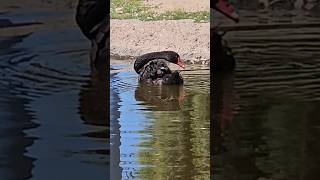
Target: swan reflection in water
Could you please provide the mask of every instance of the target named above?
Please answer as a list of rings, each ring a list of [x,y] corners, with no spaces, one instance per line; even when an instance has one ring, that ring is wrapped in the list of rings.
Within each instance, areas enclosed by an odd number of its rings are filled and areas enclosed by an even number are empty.
[[[86,123],[92,125],[102,126],[109,127],[108,115],[107,106],[107,79],[103,72],[100,74],[95,74],[91,75],[89,80],[83,85],[79,94],[79,112],[82,120]],[[107,134],[103,135],[106,136],[110,136]]]
[[[219,136],[222,134],[223,130],[227,128],[232,123],[233,119],[234,111],[233,113],[234,107],[233,98],[235,95],[233,84],[233,73],[217,73],[213,79],[214,86],[213,93],[213,98],[211,102],[212,104],[213,102],[214,111],[212,116],[213,120],[211,128],[214,135]],[[214,141],[215,144],[218,141]]]
[[[211,172],[215,177],[215,174],[220,173],[216,170],[224,167],[219,167],[221,162],[221,158],[222,154],[227,151],[227,149],[224,144],[225,144],[225,140],[226,131],[230,125],[232,126],[233,117],[234,113],[234,101],[233,97],[235,96],[234,87],[234,82],[233,84],[234,79],[233,73],[217,73],[212,77],[214,86],[213,88],[211,102],[213,105],[213,111],[211,115],[211,123],[210,127],[211,137]]]
[[[183,86],[184,85],[166,85],[158,86],[150,85],[143,83],[139,83],[135,91],[135,100],[143,102],[143,104],[147,105],[148,110],[157,111],[175,111],[182,110],[183,108],[183,101],[185,96],[185,92]]]

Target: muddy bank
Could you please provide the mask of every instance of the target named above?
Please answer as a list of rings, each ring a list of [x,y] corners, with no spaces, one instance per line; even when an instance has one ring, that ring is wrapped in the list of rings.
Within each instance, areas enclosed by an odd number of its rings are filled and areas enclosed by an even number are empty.
[[[111,19],[110,46],[111,55],[115,56],[115,55],[119,56],[134,57],[148,52],[157,51],[172,50],[178,52],[183,60],[187,60],[192,63],[198,62],[207,63],[210,57],[210,31],[209,33],[210,23],[195,23],[191,20],[177,20],[155,21],[125,20],[119,20]]]

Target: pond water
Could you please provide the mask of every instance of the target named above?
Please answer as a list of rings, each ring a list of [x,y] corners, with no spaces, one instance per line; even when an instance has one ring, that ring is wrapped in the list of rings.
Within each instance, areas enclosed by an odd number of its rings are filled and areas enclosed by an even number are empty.
[[[110,84],[111,88],[110,96],[111,126],[111,135],[110,139],[111,147],[111,179],[205,179],[209,179],[210,173],[210,101],[209,85],[210,75],[208,67],[194,67],[188,71],[183,71],[184,85],[179,87],[174,85],[168,86],[156,87],[144,85],[138,83],[138,76],[133,69],[132,65],[119,62],[112,65]]]
[[[214,81],[216,88],[213,93],[215,110],[214,115],[216,121],[211,124],[213,136],[212,145],[213,152],[212,165],[213,179],[234,180],[234,179],[253,180],[271,179],[276,180],[308,180],[319,179],[320,173],[320,159],[318,155],[320,151],[320,118],[320,95],[320,26],[306,27],[301,23],[320,23],[319,13],[294,10],[282,10],[284,9],[262,11],[238,5],[239,12],[242,18],[240,25],[234,25],[221,18],[225,25],[234,26],[232,31],[228,32],[225,36],[234,52],[237,63],[236,71],[232,74],[215,74]],[[286,24],[280,28],[248,30],[239,30],[237,26],[273,25],[276,24]],[[292,23],[298,26],[292,28]]]
[[[108,145],[109,130],[107,122],[106,93],[106,81],[90,75],[89,60],[89,52],[90,45],[73,22],[74,16],[72,9],[61,12],[52,12],[55,16],[49,16],[46,20],[46,15],[40,12],[48,10],[22,8],[18,6],[0,14],[0,23],[9,20],[13,23],[20,22],[30,22],[39,21],[44,24],[37,26],[25,26],[14,28],[0,28],[0,143],[0,180],[30,179],[41,180],[73,179],[82,180],[92,179],[93,174],[96,180],[105,180],[109,175],[109,155]],[[61,16],[65,21],[60,21]]]

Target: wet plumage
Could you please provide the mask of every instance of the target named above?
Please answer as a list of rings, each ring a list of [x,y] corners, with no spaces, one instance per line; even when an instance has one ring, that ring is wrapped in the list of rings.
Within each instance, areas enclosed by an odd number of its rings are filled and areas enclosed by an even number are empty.
[[[145,54],[137,58],[135,62],[134,67],[135,71],[139,74],[139,82],[157,85],[172,84],[183,84],[183,79],[178,71],[171,71],[169,67],[168,66],[167,62],[169,62],[177,64],[177,63],[180,59],[178,54],[172,51],[164,51],[160,52],[156,52]]]

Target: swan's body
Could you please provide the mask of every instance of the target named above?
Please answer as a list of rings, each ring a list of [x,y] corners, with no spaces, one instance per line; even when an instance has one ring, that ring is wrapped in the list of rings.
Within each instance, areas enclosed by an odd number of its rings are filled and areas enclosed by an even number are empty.
[[[181,84],[183,84],[183,79],[178,71],[171,71],[167,63],[168,62],[174,63],[183,66],[181,63],[180,58],[178,54],[172,51],[164,51],[160,52],[156,52],[145,54],[137,58],[134,64],[134,68],[135,70],[139,75],[139,82],[157,85]]]
[[[101,72],[107,72],[108,65],[107,60],[109,56],[109,48],[110,50],[109,41],[109,15],[107,11],[108,2],[105,0],[79,0],[77,8],[76,17],[76,21],[82,32],[87,38],[91,40],[92,44],[92,47],[90,55],[92,69]]]
[[[139,81],[142,82],[150,84],[158,85],[169,84],[183,84],[183,80],[178,71],[171,71],[165,61],[160,59],[156,59],[149,62],[142,68],[140,73],[139,76]]]

